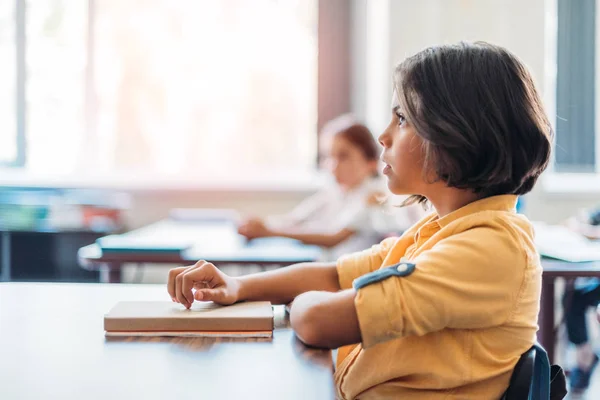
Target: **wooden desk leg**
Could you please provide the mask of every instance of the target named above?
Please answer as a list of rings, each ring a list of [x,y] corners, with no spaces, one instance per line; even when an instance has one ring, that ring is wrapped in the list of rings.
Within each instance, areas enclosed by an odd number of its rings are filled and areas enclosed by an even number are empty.
[[[121,283],[121,263],[106,263],[100,270],[100,283]]]
[[[554,360],[555,346],[555,334],[554,330],[555,320],[554,310],[555,304],[555,291],[554,278],[547,278],[543,277],[542,282],[541,306],[538,323],[540,328],[538,335],[538,339],[540,343],[546,350],[551,364]]]

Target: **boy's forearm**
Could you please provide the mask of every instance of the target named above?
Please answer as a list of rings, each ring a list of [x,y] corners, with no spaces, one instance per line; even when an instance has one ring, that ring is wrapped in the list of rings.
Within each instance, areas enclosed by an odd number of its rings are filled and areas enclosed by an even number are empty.
[[[303,263],[272,271],[240,277],[239,301],[269,301],[274,304],[286,304],[290,302],[297,296],[308,291],[324,291],[335,292],[340,290],[337,271],[335,263]]]

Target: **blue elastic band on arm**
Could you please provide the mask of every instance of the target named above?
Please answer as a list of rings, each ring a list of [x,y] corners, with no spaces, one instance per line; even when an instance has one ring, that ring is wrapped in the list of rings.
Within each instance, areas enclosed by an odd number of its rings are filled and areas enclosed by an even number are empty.
[[[353,281],[353,289],[358,290],[369,285],[389,278],[394,276],[399,277],[404,277],[410,275],[415,269],[416,264],[404,262],[402,262],[397,264],[387,267],[378,270],[362,276],[358,278]]]

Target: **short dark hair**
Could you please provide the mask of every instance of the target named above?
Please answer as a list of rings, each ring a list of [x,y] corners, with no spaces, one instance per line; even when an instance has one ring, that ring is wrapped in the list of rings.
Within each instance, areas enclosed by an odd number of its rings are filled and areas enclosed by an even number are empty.
[[[403,61],[397,66],[394,76],[394,84],[399,103],[407,118],[423,141],[426,171],[434,171],[437,179],[445,182],[448,186],[470,190],[484,197],[502,194],[523,195],[532,189],[537,179],[547,166],[550,158],[553,132],[530,73],[517,57],[504,48],[484,42],[462,43],[430,47]],[[407,203],[422,202],[427,200],[421,196],[412,196]]]

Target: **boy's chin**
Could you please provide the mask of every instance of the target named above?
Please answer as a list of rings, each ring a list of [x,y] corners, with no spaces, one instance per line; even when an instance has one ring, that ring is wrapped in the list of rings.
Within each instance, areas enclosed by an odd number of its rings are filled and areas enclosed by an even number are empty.
[[[393,177],[387,176],[387,186],[390,192],[395,195],[405,195],[412,194],[405,187],[397,182]]]

